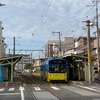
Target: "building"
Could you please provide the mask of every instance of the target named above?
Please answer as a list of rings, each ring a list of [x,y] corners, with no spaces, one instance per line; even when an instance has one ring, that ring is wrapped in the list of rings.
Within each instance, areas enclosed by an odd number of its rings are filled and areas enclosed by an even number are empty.
[[[25,65],[28,63],[33,63],[33,61],[31,55],[32,54],[21,54],[22,56],[21,60],[16,64],[15,69],[18,70],[23,70]]]
[[[3,27],[2,26],[2,22],[0,20],[0,58],[5,57],[6,45],[4,41],[6,39],[2,37],[2,33]]]
[[[94,40],[94,50],[93,50],[93,57],[97,58],[97,61],[95,62],[95,66],[98,66],[98,51],[97,51],[97,47],[98,45],[97,45],[97,39]],[[100,54],[100,38],[99,38],[99,54]],[[100,57],[100,55],[99,56]],[[100,58],[99,59],[100,59]]]
[[[87,52],[87,37],[83,36],[79,37],[75,42],[75,50],[74,54],[79,54],[80,53]],[[91,45],[91,49],[95,48],[94,47],[94,41],[96,38],[95,37],[91,37],[90,40]]]
[[[64,39],[63,37],[61,48],[62,54],[60,55],[64,56],[66,53],[68,51],[73,48],[74,48],[74,44],[75,38],[73,37],[65,37]]]
[[[46,54],[46,58],[51,57],[58,57],[59,47],[59,41],[57,40],[49,40],[45,48]]]
[[[72,48],[74,48],[74,38],[72,37],[65,37],[65,39],[64,37],[62,41],[61,39],[61,51],[60,53],[60,48],[59,41],[57,40],[49,40],[46,46],[46,53],[47,57],[59,57],[64,55],[66,51]]]
[[[39,70],[40,72],[40,66],[41,62],[42,62],[46,59],[43,58],[39,58],[41,59],[35,59],[34,61],[33,68],[34,66],[34,71],[38,72]]]
[[[77,38],[71,37],[65,37],[65,38],[61,40],[61,56],[66,56],[68,54],[77,54],[82,56],[86,56],[86,58],[88,54],[87,50],[88,50],[87,44],[88,40],[87,41],[87,36],[80,36],[80,37],[76,39]],[[49,40],[46,46],[46,49],[47,57],[59,57],[59,41],[51,40]],[[92,57],[97,59],[97,61],[94,61],[94,65],[97,66],[98,64],[98,60],[97,45],[97,41],[96,37],[92,37],[94,36],[90,37],[91,52],[91,55]],[[100,38],[99,40],[99,47],[100,45]]]
[[[84,37],[82,36],[78,38],[75,42],[75,47],[70,49],[65,52],[65,55],[70,54],[77,54],[85,56],[87,56],[88,52],[87,51],[88,46],[87,48],[87,37]],[[94,66],[96,66],[97,68],[98,64],[98,59],[97,46],[97,39],[94,37],[92,37],[90,38],[91,42],[90,40],[91,48],[91,56],[97,60],[95,61],[94,62]],[[99,40],[99,47],[100,45],[100,38]]]

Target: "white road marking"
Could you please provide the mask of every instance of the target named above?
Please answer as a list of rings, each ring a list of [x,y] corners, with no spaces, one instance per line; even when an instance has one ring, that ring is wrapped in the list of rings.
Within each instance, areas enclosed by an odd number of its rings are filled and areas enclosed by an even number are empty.
[[[1,89],[0,90],[1,91],[3,91],[5,89],[3,88]]]
[[[95,86],[89,86],[92,88],[98,88]]]
[[[34,87],[35,90],[42,90],[38,87]]]
[[[9,91],[14,91],[15,88],[9,88],[8,92]]]
[[[90,90],[98,92],[100,92],[100,91],[93,88],[88,87],[84,86],[77,86],[80,87]]]
[[[99,91],[100,91],[100,86],[90,86],[90,87],[95,89]]]
[[[24,96],[24,92],[23,91],[25,90],[24,87],[20,86],[19,91],[20,89],[21,95],[21,100],[25,100]]]
[[[59,88],[52,86],[51,88],[55,90],[61,90]]]
[[[1,93],[0,95],[17,95],[21,93],[19,93]]]
[[[60,100],[52,94],[46,91],[42,92],[38,91],[39,92],[33,92],[33,93],[37,99],[38,100]]]
[[[61,86],[61,87],[70,91],[74,92],[83,96],[100,96],[99,94],[92,91],[87,90],[79,87],[69,86]]]

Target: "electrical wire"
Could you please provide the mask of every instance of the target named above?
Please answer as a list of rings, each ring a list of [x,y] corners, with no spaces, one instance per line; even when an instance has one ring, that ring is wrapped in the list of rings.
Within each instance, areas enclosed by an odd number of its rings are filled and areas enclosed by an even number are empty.
[[[76,32],[79,31],[79,28],[81,31],[82,19],[85,20],[84,19],[84,15],[83,18],[82,17],[80,22],[81,23],[79,23],[73,26],[77,26],[76,28],[71,31],[78,33]],[[94,13],[94,10],[90,10],[94,8],[94,6],[91,6],[93,7],[89,9],[88,13],[87,17],[88,15],[88,17]],[[69,24],[69,22],[67,26],[66,24],[67,28],[68,29],[72,29],[69,27],[73,27],[72,26],[71,24],[73,23]],[[86,9],[87,8],[83,9],[86,10]],[[70,34],[69,33],[69,35],[70,35]],[[74,35],[75,35],[75,34],[74,33]],[[68,30],[67,30],[67,31],[68,31]]]
[[[35,27],[33,34],[35,35],[39,30],[41,25],[42,24],[45,17],[51,4],[53,0],[48,0],[48,1],[44,9],[42,14],[41,15],[37,24]],[[33,42],[33,37],[32,35],[32,40],[29,45],[28,48],[32,46],[31,45]]]
[[[41,16],[40,17],[40,18],[35,30],[34,29],[34,33],[37,33],[41,25],[42,24],[45,17],[48,11],[49,7],[50,7],[53,0],[49,0],[51,1],[48,0],[48,1],[45,8]]]
[[[8,23],[11,21],[8,22],[9,19],[8,19],[6,14],[4,10],[0,10],[0,12],[5,21],[6,25],[10,26],[9,27],[12,32],[12,33],[16,33],[15,29],[14,28],[11,24],[12,23]],[[4,30],[6,34],[5,33],[5,38],[7,35],[7,39],[11,41],[10,42],[9,44],[13,44],[11,40],[11,36],[9,36],[5,28]],[[17,44],[19,44],[21,43],[18,43],[16,40]],[[21,45],[17,45],[15,46],[19,46]],[[12,38],[13,40],[13,37]],[[9,45],[8,44],[8,46],[9,46]]]

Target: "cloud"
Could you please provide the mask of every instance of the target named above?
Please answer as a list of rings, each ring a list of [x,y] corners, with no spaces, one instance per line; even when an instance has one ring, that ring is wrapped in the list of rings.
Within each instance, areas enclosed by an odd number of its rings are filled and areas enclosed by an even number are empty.
[[[75,37],[76,36],[79,37],[82,31],[82,25],[83,27],[82,21],[86,20],[87,9],[86,5],[89,4],[91,4],[91,0],[52,0],[52,2],[48,9],[46,13],[46,15],[42,16],[44,10],[48,2],[48,0],[15,0],[17,1],[11,0],[3,0],[0,2],[6,4],[6,6],[1,8],[0,11],[1,14],[0,18],[2,19],[4,29],[5,29],[4,33],[4,37],[7,37],[11,38],[19,36],[22,37],[21,42],[21,43],[30,44],[32,43],[32,39],[33,39],[33,43],[35,43],[35,45],[42,45],[47,44],[47,41],[53,39],[54,39],[58,40],[58,36],[53,36],[52,33],[54,31],[59,31],[63,34],[62,37],[71,36],[72,36],[72,31],[75,30],[73,33]],[[34,50],[35,48],[35,47],[39,49],[40,48],[41,50],[42,46],[34,46]],[[41,23],[39,23],[39,20],[42,19]],[[10,45],[12,43],[8,42],[6,42]],[[33,38],[32,36],[32,34],[34,34]],[[21,48],[25,48],[25,45],[24,47]],[[6,38],[7,41],[8,38]],[[5,32],[6,30],[6,34]],[[66,32],[67,30],[67,34]]]

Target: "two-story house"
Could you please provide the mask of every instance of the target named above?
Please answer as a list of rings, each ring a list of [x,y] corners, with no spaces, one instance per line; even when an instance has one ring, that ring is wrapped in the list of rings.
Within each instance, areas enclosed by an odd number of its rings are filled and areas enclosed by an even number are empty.
[[[34,66],[34,71],[38,72],[39,70],[40,72],[40,66],[41,62],[42,62],[46,59],[43,58],[39,58],[41,59],[35,59],[34,61],[33,68]]]
[[[75,50],[74,54],[77,54],[87,52],[87,37],[83,36],[79,37],[75,42]],[[91,51],[94,47],[94,41],[96,38],[95,37],[91,37],[90,39],[91,49]]]

